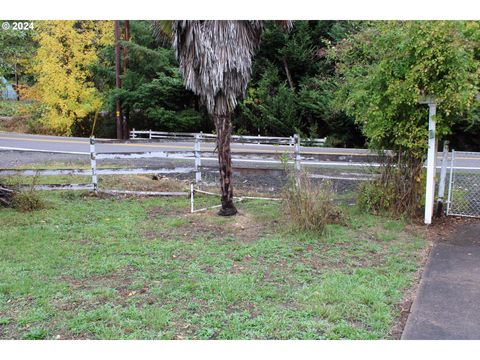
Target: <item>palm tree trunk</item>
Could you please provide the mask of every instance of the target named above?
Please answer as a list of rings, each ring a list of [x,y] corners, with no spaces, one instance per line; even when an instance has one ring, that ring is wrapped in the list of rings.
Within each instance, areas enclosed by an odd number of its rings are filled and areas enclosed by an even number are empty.
[[[230,113],[226,115],[213,114],[217,135],[217,145],[220,177],[221,193],[221,201],[222,207],[218,214],[222,216],[231,216],[236,214],[237,210],[233,202],[233,189],[231,179],[232,174],[231,157],[231,151],[230,144],[232,127],[231,120],[231,115]]]

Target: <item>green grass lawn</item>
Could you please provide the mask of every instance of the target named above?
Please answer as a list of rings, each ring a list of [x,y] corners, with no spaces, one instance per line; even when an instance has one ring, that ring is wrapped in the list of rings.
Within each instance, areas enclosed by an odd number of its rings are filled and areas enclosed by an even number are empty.
[[[240,215],[230,218],[217,217],[213,212],[189,214],[189,199],[99,199],[70,192],[46,193],[42,195],[50,202],[49,208],[29,213],[20,213],[12,209],[0,209],[0,338],[7,339],[339,339],[380,339],[392,337],[392,327],[400,314],[398,304],[413,281],[425,244],[415,227],[403,222],[365,214],[352,207],[345,209],[348,218],[346,226],[330,225],[326,235],[290,232],[286,228],[279,203],[252,201],[239,204]]]

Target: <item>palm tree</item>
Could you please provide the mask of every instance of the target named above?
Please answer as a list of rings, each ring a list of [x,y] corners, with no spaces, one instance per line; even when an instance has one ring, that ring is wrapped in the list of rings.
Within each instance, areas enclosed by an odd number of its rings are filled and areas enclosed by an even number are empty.
[[[259,46],[264,21],[216,21],[212,20],[204,21],[197,20],[191,21],[182,20],[165,23],[161,21],[154,22],[154,29],[157,35],[163,32],[171,32],[171,37],[186,88],[198,95],[214,122],[217,135],[217,147],[219,164],[221,191],[221,209],[218,214],[224,216],[236,215],[237,210],[233,202],[232,172],[230,143],[232,128],[231,116],[238,102],[245,94],[252,70],[252,58]],[[284,26],[289,27],[291,22],[283,22]]]

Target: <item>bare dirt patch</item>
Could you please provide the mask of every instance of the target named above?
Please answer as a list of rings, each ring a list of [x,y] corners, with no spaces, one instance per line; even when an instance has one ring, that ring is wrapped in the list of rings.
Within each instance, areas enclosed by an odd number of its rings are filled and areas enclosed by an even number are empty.
[[[109,176],[101,177],[100,187],[108,189],[114,189],[136,191],[147,191],[170,192],[178,192],[187,191],[190,183],[188,180],[179,180],[159,175],[127,175],[129,176],[121,175],[113,175]]]
[[[219,218],[215,211],[210,211],[199,213],[185,213],[184,209],[176,209],[154,208],[148,212],[148,218],[156,218],[160,215],[169,216],[173,215],[177,218],[186,220],[184,224],[162,228],[158,228],[154,230],[148,230],[145,234],[147,238],[152,239],[162,238],[165,239],[192,241],[198,237],[205,237],[210,239],[219,241],[228,237],[232,240],[243,242],[248,242],[255,241],[263,235],[279,222],[277,220],[271,221],[262,221],[256,218],[253,214],[244,211],[240,212],[235,216],[230,218]]]
[[[123,297],[132,296],[132,291],[128,289],[133,282],[133,276],[138,270],[132,266],[128,266],[117,271],[103,275],[92,275],[85,278],[76,278],[68,275],[64,275],[59,278],[59,281],[66,282],[72,289],[87,290],[91,290],[104,287],[114,289]],[[134,293],[140,292],[139,290]]]
[[[186,214],[187,210],[188,209],[177,207],[156,206],[158,207],[154,207],[150,208],[147,212],[147,215],[148,219],[156,219],[160,217],[167,216],[175,216],[182,215]]]

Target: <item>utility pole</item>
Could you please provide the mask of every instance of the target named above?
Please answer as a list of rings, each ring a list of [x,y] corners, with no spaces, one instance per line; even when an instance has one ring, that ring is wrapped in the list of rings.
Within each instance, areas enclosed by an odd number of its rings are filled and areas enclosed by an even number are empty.
[[[129,21],[130,20],[125,20],[124,27],[124,39],[125,41],[129,41],[130,40]],[[126,46],[123,47],[124,57],[124,73],[127,71],[128,67],[128,47]]]
[[[128,109],[125,109],[125,112],[123,113],[122,122],[123,137],[124,139],[128,139],[129,135],[128,126]],[[128,48],[127,46],[123,46],[124,60],[124,65],[123,74],[126,74],[128,69]],[[125,20],[124,23],[124,41],[127,42],[130,40],[129,24],[129,20]]]
[[[120,70],[120,61],[121,63],[120,54],[120,30],[119,21],[115,19],[114,23],[115,37],[115,59],[116,79],[115,81],[116,89],[121,89]],[[117,98],[116,103],[116,113],[115,115],[116,121],[117,139],[123,139],[123,130],[121,114],[121,107],[120,102]]]

